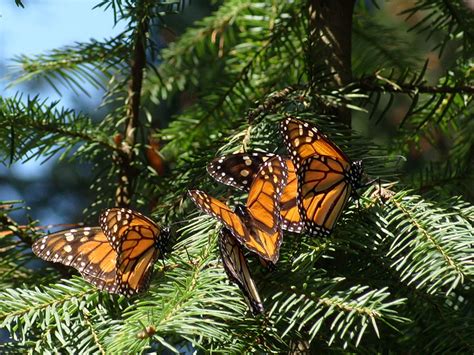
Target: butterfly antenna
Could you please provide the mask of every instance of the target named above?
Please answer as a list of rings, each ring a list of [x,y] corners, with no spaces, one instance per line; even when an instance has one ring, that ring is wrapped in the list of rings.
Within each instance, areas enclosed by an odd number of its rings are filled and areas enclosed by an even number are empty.
[[[381,184],[381,178],[379,177],[372,179],[365,183],[360,186],[360,188],[364,188],[368,187],[372,185],[376,182],[380,190]]]

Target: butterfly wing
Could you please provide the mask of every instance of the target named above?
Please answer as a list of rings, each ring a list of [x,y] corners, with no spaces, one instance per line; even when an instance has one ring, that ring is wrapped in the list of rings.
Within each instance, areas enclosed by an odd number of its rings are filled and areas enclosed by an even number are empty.
[[[243,190],[248,191],[258,171],[263,163],[276,155],[269,153],[236,153],[214,159],[207,167],[208,173],[216,180],[226,185],[234,187]]]
[[[275,154],[253,152],[255,153],[236,153],[214,159],[207,167],[207,170],[213,178],[222,183],[243,190],[248,191],[251,185],[262,165],[268,160],[276,156]],[[282,229],[294,232],[301,232],[303,225],[299,215],[296,196],[297,190],[297,180],[294,166],[291,160],[287,158],[286,162],[288,170],[288,181],[283,191],[281,202]]]
[[[198,190],[190,190],[188,192],[191,198],[198,208],[199,208],[204,212],[218,219],[240,242],[246,244],[250,237],[247,228],[243,223],[239,216],[224,203],[216,199],[202,191]]]
[[[237,208],[244,210],[239,214],[231,210],[226,204],[199,190],[191,190],[188,192],[195,205],[204,212],[214,217],[220,221],[240,243],[253,252],[265,259],[271,261],[273,256],[272,256],[264,243],[260,243],[256,241],[256,234],[255,230],[259,228],[252,225],[253,222],[244,205]]]
[[[287,183],[283,191],[281,198],[280,204],[281,224],[281,228],[288,231],[293,232],[300,233],[304,227],[304,223],[301,219],[298,207],[297,200],[297,176],[293,162],[289,159],[286,159],[285,162],[287,166],[287,170],[288,174]]]
[[[262,257],[274,263],[278,260],[279,250],[282,240],[280,208],[280,204],[282,193],[288,177],[286,164],[281,157],[275,156],[263,164],[252,183],[246,204],[246,208],[251,218],[246,222],[252,226],[251,231],[252,237],[249,243],[256,249],[262,249],[266,252]]]
[[[299,207],[308,232],[311,234],[319,236],[328,236],[332,230],[350,196],[352,191],[352,187],[346,176],[345,164],[339,160],[328,157],[320,156],[306,159],[298,175],[300,183],[298,189],[299,203]]]
[[[238,285],[244,295],[248,305],[254,315],[265,312],[258,291],[250,273],[247,262],[243,253],[240,245],[228,229],[223,228],[219,235],[219,248],[224,267],[229,279]]]
[[[361,161],[352,163],[345,153],[315,127],[294,118],[288,118],[281,122],[281,129],[285,142],[297,171],[298,187],[298,208],[305,226],[309,233],[317,235],[329,235],[334,225],[337,221],[354,188],[360,185],[360,179],[362,172]]]
[[[67,230],[51,234],[43,237],[34,242],[32,249],[37,256],[47,261],[56,262],[73,267],[78,270],[85,280],[93,284],[100,289],[113,293],[119,293],[115,282],[116,274],[116,267],[117,255],[116,251],[112,248],[100,227],[86,227],[84,228]]]
[[[332,157],[338,159],[346,164],[350,166],[350,160],[342,150],[338,147],[315,127],[307,123],[294,118],[287,118],[281,122],[281,130],[285,143],[297,170],[298,170],[305,159],[312,156],[320,155]]]
[[[132,210],[121,208],[112,208],[104,211],[100,217],[100,223],[102,228],[110,243],[118,253],[117,264],[117,282],[120,293],[130,295],[144,291],[148,288],[150,278],[154,263],[159,256],[163,254],[163,251],[168,240],[168,236],[167,232],[162,230],[157,224],[147,217],[138,212]]]

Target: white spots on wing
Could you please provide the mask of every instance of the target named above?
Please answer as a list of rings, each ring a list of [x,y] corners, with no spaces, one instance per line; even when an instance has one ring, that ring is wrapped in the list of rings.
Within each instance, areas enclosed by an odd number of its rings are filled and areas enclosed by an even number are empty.
[[[68,232],[66,234],[65,232],[66,241],[70,242],[74,240],[74,235],[72,233]]]
[[[247,166],[251,166],[252,165],[252,161],[248,156],[244,156],[246,157],[243,157],[245,165]]]
[[[84,242],[83,243],[87,241],[88,239],[88,238],[84,236],[84,238],[83,236],[80,240],[80,242]]]
[[[247,186],[248,182],[247,180],[243,180],[242,182],[245,186],[246,184]]]
[[[315,136],[314,135],[313,131],[311,130],[308,131],[308,136],[311,137]]]
[[[72,249],[71,245],[65,245],[63,248],[63,250],[67,253],[71,253]]]
[[[46,254],[48,257],[51,253],[51,251],[49,250],[48,251],[47,249]]]
[[[77,229],[70,229],[70,231],[68,232],[73,233],[77,233]]]
[[[68,261],[72,261],[72,260],[74,256],[72,255],[68,255],[67,258]]]
[[[44,249],[46,245],[43,243],[40,247],[41,251],[42,250]]]
[[[250,172],[248,171],[250,170],[244,170],[246,169],[242,170],[241,169],[240,174],[241,176],[246,177],[248,176]]]
[[[296,148],[297,147],[300,145],[300,141],[299,138],[295,138],[297,139],[294,139],[293,144]]]

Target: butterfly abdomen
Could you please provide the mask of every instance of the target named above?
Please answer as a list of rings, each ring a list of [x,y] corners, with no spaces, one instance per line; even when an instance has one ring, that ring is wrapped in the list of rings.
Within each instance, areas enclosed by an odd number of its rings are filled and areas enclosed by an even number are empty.
[[[354,190],[355,190],[362,186],[361,182],[363,171],[363,164],[362,160],[357,160],[359,161],[355,161],[351,164],[351,168],[349,176],[349,181],[353,189]]]

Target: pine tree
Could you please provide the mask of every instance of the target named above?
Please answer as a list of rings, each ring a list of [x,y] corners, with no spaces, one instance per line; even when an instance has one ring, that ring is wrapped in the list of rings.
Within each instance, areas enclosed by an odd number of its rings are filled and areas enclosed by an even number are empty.
[[[474,352],[474,246],[472,194],[473,168],[473,136],[472,73],[474,14],[462,0],[414,0],[398,15],[407,21],[402,26],[383,20],[376,3],[315,0],[276,1],[228,0],[216,6],[214,13],[195,23],[165,48],[158,46],[158,35],[170,31],[166,21],[191,5],[176,1],[136,0],[98,0],[97,9],[113,9],[115,20],[127,23],[127,30],[114,38],[79,43],[35,56],[18,56],[18,76],[13,84],[40,78],[58,90],[88,91],[86,84],[107,89],[103,104],[113,108],[98,122],[82,113],[64,109],[42,97],[0,97],[0,147],[4,165],[27,158],[44,160],[59,155],[70,161],[92,163],[97,178],[90,182],[97,198],[84,213],[84,219],[95,220],[101,209],[119,205],[142,210],[173,230],[172,250],[163,261],[157,262],[149,291],[131,299],[101,292],[77,276],[49,263],[46,270],[31,269],[31,243],[44,233],[38,221],[22,226],[9,215],[25,207],[17,201],[3,201],[0,207],[0,301],[0,329],[6,329],[11,340],[0,345],[1,351],[133,353],[155,351],[295,352],[326,351],[421,353]],[[217,197],[240,200],[243,193],[215,183],[206,173],[206,164],[217,156],[237,151],[285,152],[278,130],[278,122],[289,114],[314,123],[354,159],[363,159],[367,175],[381,178],[382,183],[363,190],[358,203],[350,203],[329,239],[285,233],[277,269],[271,273],[249,255],[249,261],[266,309],[265,315],[252,317],[237,286],[227,281],[217,250],[218,221],[199,213],[187,196],[187,189],[200,188]],[[403,169],[401,158],[428,146],[439,158],[414,169]],[[415,50],[427,41],[439,59],[447,58],[443,73],[435,78],[429,63]],[[371,133],[390,128],[390,140],[364,136],[354,128],[366,125]],[[166,116],[156,115],[158,105],[168,105],[174,113],[168,125]],[[151,158],[162,157],[168,168],[164,175]],[[163,142],[158,154],[148,138]],[[186,107],[176,107],[177,99],[187,97]],[[394,111],[405,111],[394,123]]]

